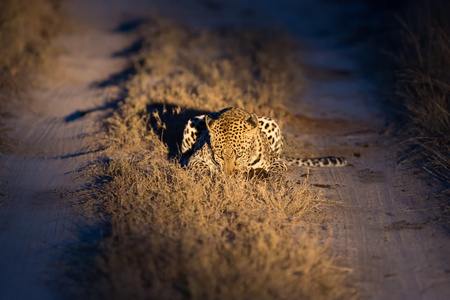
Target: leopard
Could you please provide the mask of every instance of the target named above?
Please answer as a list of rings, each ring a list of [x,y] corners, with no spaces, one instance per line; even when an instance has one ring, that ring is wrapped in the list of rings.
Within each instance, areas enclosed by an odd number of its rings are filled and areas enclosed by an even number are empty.
[[[289,166],[294,165],[306,167],[341,167],[349,165],[345,157],[298,158],[285,156],[281,154],[284,147],[284,140],[280,127],[276,121],[271,118],[255,114],[238,107],[229,107],[217,112],[196,116],[190,119],[184,128],[181,149],[181,163],[189,169],[197,170],[202,173],[214,174],[222,172],[227,175],[240,174],[262,174],[269,177],[274,174],[282,174],[286,172]]]

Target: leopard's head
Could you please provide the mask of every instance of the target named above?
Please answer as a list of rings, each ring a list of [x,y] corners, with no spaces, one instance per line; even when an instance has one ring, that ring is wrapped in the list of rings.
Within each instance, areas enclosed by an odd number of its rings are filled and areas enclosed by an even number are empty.
[[[240,171],[248,166],[249,159],[252,152],[257,145],[255,143],[255,137],[258,133],[258,118],[256,114],[251,114],[239,108],[231,108],[223,112],[217,119],[206,116],[205,121],[210,134],[210,143],[214,160],[219,164],[221,168],[227,175],[231,175]]]

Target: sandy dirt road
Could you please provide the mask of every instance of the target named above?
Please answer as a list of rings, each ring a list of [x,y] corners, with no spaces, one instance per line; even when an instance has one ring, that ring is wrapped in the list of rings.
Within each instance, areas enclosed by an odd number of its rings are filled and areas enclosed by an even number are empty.
[[[195,28],[235,24],[255,26],[269,22],[286,28],[301,43],[299,54],[304,63],[307,82],[304,97],[287,106],[293,114],[284,125],[289,154],[306,155],[345,155],[353,164],[349,168],[310,170],[295,167],[290,175],[310,173],[310,182],[323,192],[329,203],[324,204],[324,238],[340,257],[344,266],[351,270],[362,299],[447,299],[450,294],[450,239],[436,220],[438,209],[431,184],[423,180],[425,174],[405,163],[399,163],[400,142],[391,136],[383,108],[379,103],[376,87],[364,73],[360,58],[367,47],[362,38],[350,39],[380,25],[367,16],[368,8],[360,4],[350,5],[345,9],[329,1],[298,1],[266,2],[260,5],[254,1],[248,1],[245,5],[238,1],[211,7],[210,1],[200,1],[188,6],[181,1],[115,1],[69,1],[69,11],[76,24],[74,32],[63,36],[57,42],[64,51],[58,59],[60,70],[57,77],[46,79],[44,87],[32,93],[31,105],[21,111],[16,118],[7,121],[17,145],[13,153],[0,155],[2,195],[0,209],[0,299],[62,299],[64,287],[58,282],[64,271],[61,267],[65,247],[79,241],[77,234],[87,221],[72,208],[70,200],[63,197],[64,191],[79,188],[76,178],[78,168],[95,158],[95,148],[89,147],[86,137],[99,130],[102,117],[110,110],[105,104],[108,100],[117,98],[120,89],[117,85],[128,66],[127,56],[130,47],[137,38],[133,30],[133,22],[158,11],[161,15],[178,19]],[[352,17],[365,24],[366,31],[360,32],[357,25],[350,26],[344,21]]]
[[[116,97],[119,90],[116,86],[109,86],[110,79],[127,67],[128,62],[126,58],[113,54],[125,50],[133,41],[134,36],[128,31],[115,30],[125,19],[121,12],[112,6],[108,16],[102,15],[102,11],[107,3],[99,1],[98,6],[80,1],[76,6],[69,5],[69,11],[75,22],[74,31],[56,41],[62,53],[57,59],[59,68],[54,76],[45,79],[41,88],[31,93],[32,100],[27,107],[21,108],[16,118],[6,120],[10,135],[16,145],[9,153],[0,155],[2,195],[0,206],[0,299],[61,299],[64,288],[59,281],[64,272],[65,248],[79,241],[77,236],[87,221],[72,208],[71,199],[64,197],[65,191],[70,191],[80,187],[80,182],[76,181],[78,168],[94,158],[93,149],[87,144],[86,137],[95,133],[101,126],[100,117],[105,114],[105,102]],[[89,114],[82,113],[92,110]]]

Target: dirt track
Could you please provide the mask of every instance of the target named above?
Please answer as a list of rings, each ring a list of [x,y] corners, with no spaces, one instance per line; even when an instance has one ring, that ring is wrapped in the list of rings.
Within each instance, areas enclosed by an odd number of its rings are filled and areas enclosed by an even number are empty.
[[[304,46],[299,51],[304,62],[308,83],[305,96],[297,102],[289,104],[289,111],[314,119],[290,119],[284,126],[289,154],[306,155],[345,155],[354,165],[348,168],[311,170],[310,181],[324,192],[329,202],[323,206],[326,220],[324,224],[326,240],[343,259],[342,265],[351,269],[363,299],[446,299],[450,293],[450,240],[437,221],[438,208],[430,184],[421,179],[426,177],[420,170],[398,162],[399,142],[390,136],[390,130],[383,131],[386,120],[374,92],[375,87],[363,73],[357,59],[366,48],[362,39],[343,42],[356,27],[342,25],[347,16],[367,13],[365,6],[354,5],[347,12],[325,1],[318,1],[313,5],[306,1],[303,6],[288,1],[280,6],[258,6],[248,2],[247,7],[232,1],[216,13],[198,3],[190,7],[176,6],[170,7],[162,1],[153,5],[164,15],[178,18],[195,27],[210,26],[238,22],[257,25],[267,21],[285,25]],[[0,299],[59,299],[63,295],[57,279],[62,273],[59,262],[64,256],[64,248],[77,241],[77,235],[84,221],[62,197],[63,191],[77,188],[76,170],[95,156],[85,137],[99,130],[100,120],[108,110],[104,102],[116,98],[120,90],[116,85],[122,72],[128,68],[126,55],[117,55],[132,44],[136,37],[130,27],[118,27],[126,22],[140,19],[153,12],[143,1],[137,1],[135,6],[117,1],[72,1],[69,9],[77,24],[77,29],[58,40],[64,52],[59,59],[60,69],[58,77],[48,79],[44,89],[32,93],[33,102],[19,117],[9,121],[12,136],[18,143],[15,153],[0,155],[2,171],[0,179],[6,188],[0,203]],[[306,169],[294,168],[291,176],[307,173]],[[235,11],[247,11],[252,8],[252,17],[243,14],[236,17]]]
[[[95,158],[85,138],[100,129],[99,117],[104,115],[104,104],[106,100],[116,97],[117,87],[94,88],[114,74],[122,71],[126,66],[127,60],[122,57],[111,57],[115,52],[123,50],[132,40],[127,33],[114,32],[114,27],[120,20],[102,27],[93,17],[84,14],[87,5],[85,2],[83,9],[77,10],[73,8],[72,12],[80,23],[73,34],[68,34],[57,41],[63,53],[58,59],[59,69],[56,75],[45,80],[45,87],[31,94],[32,101],[30,106],[21,110],[18,117],[7,121],[7,126],[11,128],[10,135],[17,144],[11,154],[1,154],[1,183],[6,187],[0,206],[0,291],[0,299],[61,299],[63,289],[61,275],[65,272],[63,263],[68,259],[64,249],[78,242],[78,234],[83,228],[85,220],[81,218],[64,197],[64,192],[78,188],[80,183],[76,181],[78,167]],[[81,112],[96,109],[85,116]]]

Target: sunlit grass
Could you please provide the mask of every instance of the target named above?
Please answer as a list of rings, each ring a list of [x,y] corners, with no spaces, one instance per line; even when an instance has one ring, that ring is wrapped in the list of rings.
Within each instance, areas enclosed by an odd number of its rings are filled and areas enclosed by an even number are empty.
[[[63,22],[62,13],[62,0],[1,0],[0,6],[0,120],[5,118],[11,115],[11,104],[16,97],[24,91],[30,88],[30,84],[36,79],[35,72],[48,69],[51,55],[54,49],[51,45],[51,41],[61,30]],[[0,151],[4,151],[10,147],[5,128],[0,123]]]
[[[61,30],[63,21],[61,15],[62,1],[58,0],[54,1],[48,0],[5,0],[0,2],[0,43],[3,47],[0,47],[0,89],[16,89],[24,87],[24,76],[33,69],[40,68],[48,62],[49,54],[51,50],[51,39]]]
[[[99,137],[105,149],[106,160],[90,169],[93,185],[87,205],[98,207],[110,225],[110,234],[101,242],[99,254],[92,269],[93,274],[86,297],[116,299],[353,299],[356,292],[344,282],[349,274],[335,267],[330,255],[304,220],[306,214],[311,215],[321,195],[309,189],[306,183],[291,185],[221,176],[201,177],[181,167],[176,154],[184,124],[188,118],[200,112],[217,111],[225,107],[235,105],[257,113],[270,114],[286,100],[297,95],[302,82],[295,56],[295,49],[285,36],[274,33],[232,30],[226,31],[194,32],[169,22],[155,19],[147,30],[143,51],[134,59],[137,73],[127,84],[128,97],[105,123],[106,132]]]

